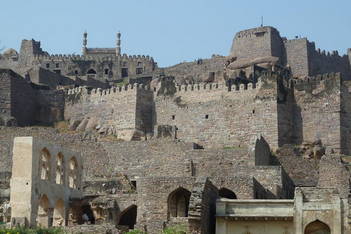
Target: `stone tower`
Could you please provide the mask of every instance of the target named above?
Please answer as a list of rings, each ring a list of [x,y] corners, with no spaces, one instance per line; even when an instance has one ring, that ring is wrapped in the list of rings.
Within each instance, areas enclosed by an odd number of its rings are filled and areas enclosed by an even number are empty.
[[[351,48],[348,48],[347,52],[350,65],[351,67]]]
[[[117,33],[116,48],[116,56],[120,56],[121,54],[121,33],[119,32]]]
[[[87,35],[88,35],[86,31],[85,31],[83,35],[83,41],[82,54],[85,55],[87,51]]]

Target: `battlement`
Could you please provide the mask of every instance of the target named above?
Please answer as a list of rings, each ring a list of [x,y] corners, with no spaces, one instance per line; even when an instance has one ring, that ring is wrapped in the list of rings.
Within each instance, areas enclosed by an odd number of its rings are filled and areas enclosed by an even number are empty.
[[[320,75],[306,77],[302,79],[294,79],[293,82],[296,85],[300,85],[314,83],[319,83],[324,80],[332,80],[336,79],[337,80],[341,80],[341,73],[337,73],[331,72],[333,73],[327,73]]]
[[[148,55],[128,55],[124,54],[120,56],[115,56],[97,57],[88,55],[88,56],[83,55],[67,54],[62,54],[44,55],[38,54],[40,55],[34,55],[34,59],[37,60],[43,60],[68,61],[75,60],[92,61],[101,62],[108,61],[115,62],[122,59],[122,60],[133,61],[137,61],[154,62],[153,58]]]
[[[66,94],[69,95],[83,94],[103,96],[106,95],[115,94],[119,94],[123,95],[123,94],[132,92],[138,90],[146,90],[151,91],[151,89],[149,85],[147,85],[135,83],[136,84],[129,84],[124,86],[118,87],[113,87],[109,89],[100,89],[102,88],[91,89],[85,86],[82,86],[66,90]]]
[[[229,87],[223,84],[215,83],[201,83],[197,84],[179,85],[177,87],[177,93],[192,92],[199,92],[203,91],[207,92],[216,91],[239,92],[241,92],[247,90],[252,90],[261,87],[262,81],[261,83],[261,79],[259,79],[258,82],[254,83],[243,84],[237,85],[233,85]]]

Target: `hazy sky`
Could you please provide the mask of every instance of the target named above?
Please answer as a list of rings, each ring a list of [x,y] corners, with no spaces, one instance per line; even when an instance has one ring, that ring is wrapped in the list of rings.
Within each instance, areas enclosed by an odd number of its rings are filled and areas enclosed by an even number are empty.
[[[41,41],[42,48],[52,54],[81,53],[83,31],[88,30],[88,47],[115,47],[116,32],[120,31],[122,35],[122,53],[151,55],[160,66],[172,65],[180,62],[209,57],[213,54],[228,55],[232,40],[236,32],[245,29],[260,26],[261,16],[264,16],[264,24],[276,27],[282,35],[292,39],[295,35],[309,38],[310,41],[315,41],[317,47],[330,51],[338,49],[340,54],[345,54],[347,48],[351,47],[351,0],[252,0],[130,0],[1,0],[0,26],[1,24],[0,47],[13,48],[18,50],[22,39],[33,39]]]

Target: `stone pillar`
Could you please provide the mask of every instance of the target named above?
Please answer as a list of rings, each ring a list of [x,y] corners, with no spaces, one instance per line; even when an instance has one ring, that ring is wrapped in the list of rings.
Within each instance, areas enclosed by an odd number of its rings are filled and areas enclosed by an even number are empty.
[[[294,212],[294,224],[295,234],[303,234],[303,196],[302,191],[298,188],[296,188],[295,193]]]

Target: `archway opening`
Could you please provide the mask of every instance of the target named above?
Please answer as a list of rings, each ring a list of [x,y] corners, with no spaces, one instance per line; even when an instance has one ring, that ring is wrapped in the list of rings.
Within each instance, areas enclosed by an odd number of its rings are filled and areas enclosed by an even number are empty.
[[[50,166],[50,162],[51,156],[49,151],[45,148],[41,150],[40,163],[39,167],[40,169],[40,178],[43,180],[50,180],[50,173],[51,175]]]
[[[183,188],[178,188],[169,195],[168,200],[168,209],[169,217],[188,217],[189,202],[190,200],[191,192]]]
[[[95,218],[92,210],[90,205],[86,205],[82,206],[82,223],[89,224],[95,224]]]
[[[53,226],[65,226],[65,212],[64,203],[61,199],[56,202],[53,215]]]
[[[61,154],[63,153],[59,153],[57,156],[56,165],[56,179],[55,177],[56,184],[63,184],[64,182],[64,173],[63,160],[64,156]]]
[[[128,226],[129,229],[134,229],[134,225],[136,224],[137,214],[137,206],[135,205],[133,205],[123,211],[120,216],[120,218],[118,224],[119,225],[124,226]]]
[[[226,188],[221,188],[219,191],[219,197],[224,198],[233,199],[237,199],[237,198],[236,194],[232,191]]]
[[[328,225],[318,220],[315,221],[310,223],[306,226],[304,234],[330,234],[331,232],[331,231]]]
[[[77,189],[77,184],[78,174],[77,169],[78,171],[78,165],[77,161],[75,157],[72,157],[69,162],[69,171],[68,180],[68,184],[70,188]]]
[[[43,227],[48,227],[52,226],[52,221],[49,217],[50,213],[49,206],[49,201],[47,196],[46,195],[42,195],[39,201],[38,211],[37,216],[37,225]]]

